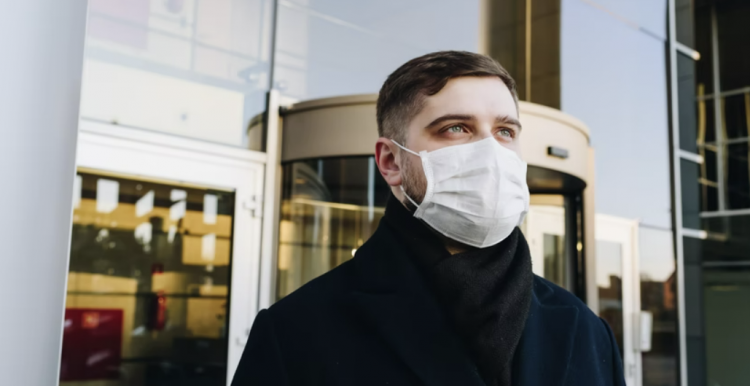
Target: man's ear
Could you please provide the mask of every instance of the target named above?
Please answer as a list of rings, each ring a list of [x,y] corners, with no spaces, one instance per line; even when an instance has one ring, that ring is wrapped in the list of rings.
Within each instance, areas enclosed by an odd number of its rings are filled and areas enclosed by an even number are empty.
[[[395,187],[402,185],[402,178],[399,163],[397,146],[389,139],[381,136],[376,142],[375,159],[380,172],[384,179],[390,186]]]

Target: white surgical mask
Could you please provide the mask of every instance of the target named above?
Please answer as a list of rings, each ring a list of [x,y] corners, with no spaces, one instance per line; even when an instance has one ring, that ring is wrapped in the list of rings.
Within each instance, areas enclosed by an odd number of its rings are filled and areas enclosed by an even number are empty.
[[[480,141],[446,147],[431,152],[423,151],[417,153],[395,142],[400,148],[421,158],[427,184],[424,200],[419,205],[401,188],[405,195],[417,208],[414,215],[445,236],[461,243],[479,248],[484,248],[499,243],[509,236],[515,227],[522,223],[529,209],[529,192],[526,180],[527,164],[519,158],[515,152],[499,144],[495,138],[491,137]]]

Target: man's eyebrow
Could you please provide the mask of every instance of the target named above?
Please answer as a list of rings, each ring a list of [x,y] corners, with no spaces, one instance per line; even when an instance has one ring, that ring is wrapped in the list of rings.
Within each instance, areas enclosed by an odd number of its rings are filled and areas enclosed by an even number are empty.
[[[465,121],[474,120],[477,118],[473,115],[461,114],[446,114],[437,118],[424,127],[427,129],[437,126],[442,123],[448,121]],[[518,130],[522,130],[522,126],[519,120],[515,118],[508,116],[498,116],[495,120],[496,123],[504,123],[516,126]]]
[[[424,127],[428,129],[438,125],[446,121],[455,120],[462,121],[474,120],[475,116],[471,115],[459,114],[447,114],[437,118]]]
[[[518,119],[508,116],[500,116],[496,117],[496,123],[504,123],[516,126],[519,130],[519,131],[522,130],[522,126],[520,121]]]

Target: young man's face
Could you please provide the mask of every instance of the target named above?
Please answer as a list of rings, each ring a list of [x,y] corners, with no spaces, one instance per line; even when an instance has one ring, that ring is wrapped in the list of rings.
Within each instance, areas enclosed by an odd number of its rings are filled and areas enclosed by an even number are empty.
[[[423,109],[408,123],[405,147],[416,152],[436,150],[445,147],[479,141],[488,138],[494,138],[502,145],[518,153],[520,146],[519,142],[521,131],[516,104],[511,92],[499,77],[458,77],[450,80],[440,92],[426,98]],[[385,149],[379,144],[387,145],[382,137],[378,144],[379,165],[386,180],[392,187],[397,188],[400,184],[414,200],[420,203],[426,191],[426,180],[419,157],[399,149],[392,145]],[[394,152],[395,162],[390,169],[384,172],[382,150]],[[403,201],[400,189],[392,189],[397,197]]]

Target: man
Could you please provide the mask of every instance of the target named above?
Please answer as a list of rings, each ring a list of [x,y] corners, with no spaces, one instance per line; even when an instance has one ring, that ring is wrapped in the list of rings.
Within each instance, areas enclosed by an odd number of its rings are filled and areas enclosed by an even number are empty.
[[[518,227],[530,205],[525,163],[518,156],[522,128],[518,118],[517,96],[514,81],[498,63],[488,57],[472,53],[450,51],[430,54],[409,61],[389,76],[381,89],[377,105],[379,135],[375,150],[377,166],[393,193],[376,233],[357,251],[355,257],[258,314],[232,385],[497,385],[624,385],[621,360],[610,328],[573,295],[532,273],[528,246]]]

